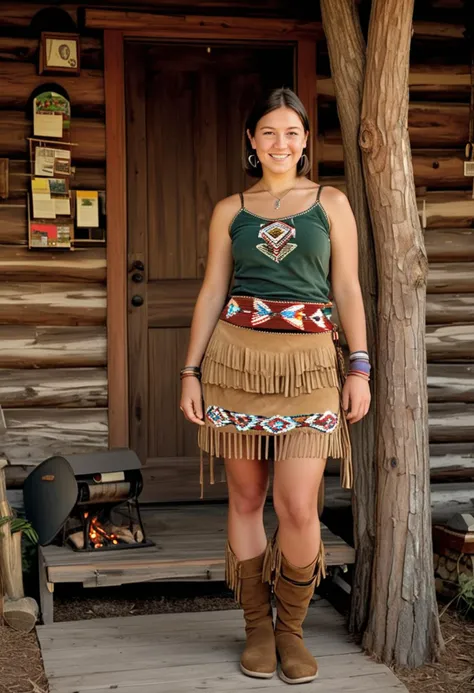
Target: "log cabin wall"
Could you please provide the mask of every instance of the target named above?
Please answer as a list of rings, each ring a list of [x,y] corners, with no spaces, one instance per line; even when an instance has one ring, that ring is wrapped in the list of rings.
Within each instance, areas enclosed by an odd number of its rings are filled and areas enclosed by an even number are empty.
[[[93,246],[67,251],[27,250],[26,192],[29,185],[29,157],[26,137],[33,135],[32,116],[26,109],[32,90],[43,83],[57,83],[67,89],[72,105],[71,141],[78,144],[73,148],[72,163],[77,168],[70,187],[78,189],[105,190],[105,131],[102,40],[100,36],[82,35],[81,40],[81,76],[38,75],[39,32],[31,29],[32,18],[45,6],[37,3],[2,3],[0,27],[0,157],[9,158],[9,198],[0,201],[0,403],[5,415],[7,431],[0,439],[0,452],[12,463],[36,463],[55,453],[74,453],[106,448],[108,443],[106,345],[106,248]],[[67,6],[68,14],[76,21],[76,7]]]
[[[107,447],[107,417],[105,248],[83,249],[62,253],[27,251],[25,192],[29,181],[26,140],[33,127],[24,110],[31,92],[39,83],[55,81],[67,89],[72,103],[72,140],[79,144],[74,150],[75,188],[105,189],[105,140],[102,36],[81,31],[82,70],[79,77],[37,76],[38,37],[31,37],[30,23],[44,3],[3,3],[0,30],[0,157],[10,158],[10,197],[0,203],[0,399],[9,429],[0,442],[0,451],[13,463],[35,463],[53,453],[84,451]],[[430,263],[427,315],[427,333],[432,481],[463,480],[455,490],[464,493],[465,481],[474,477],[474,436],[472,424],[474,413],[474,206],[471,181],[463,176],[463,149],[468,136],[470,80],[469,54],[463,35],[461,0],[417,0],[411,61],[409,127],[420,212],[425,204],[427,249]],[[318,165],[321,182],[344,187],[343,152],[326,47],[321,41],[318,58]],[[285,0],[189,2],[149,0],[139,6],[148,11],[274,16],[320,19],[317,4],[299,0]],[[81,5],[57,2],[54,6],[64,8],[76,22]],[[132,7],[130,2],[117,0],[99,4]]]

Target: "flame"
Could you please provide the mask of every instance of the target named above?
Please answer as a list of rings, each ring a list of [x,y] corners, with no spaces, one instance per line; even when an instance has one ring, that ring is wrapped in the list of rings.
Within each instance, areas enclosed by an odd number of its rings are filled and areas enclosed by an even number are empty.
[[[95,549],[99,549],[110,544],[116,545],[120,544],[116,535],[112,533],[109,534],[101,525],[96,515],[90,520],[89,537],[94,548]],[[86,519],[88,516],[88,512],[83,515]]]

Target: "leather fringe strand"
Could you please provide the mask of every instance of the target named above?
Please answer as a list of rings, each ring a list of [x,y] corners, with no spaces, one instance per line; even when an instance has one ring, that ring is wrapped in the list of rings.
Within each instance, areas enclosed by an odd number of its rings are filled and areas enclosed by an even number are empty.
[[[344,414],[341,410],[338,425],[332,433],[323,433],[313,430],[301,429],[279,434],[249,433],[226,431],[207,424],[198,428],[198,443],[201,450],[201,463],[200,476],[202,493],[203,477],[203,451],[209,454],[211,473],[211,484],[214,484],[214,458],[219,457],[239,459],[268,459],[270,437],[274,442],[274,453],[272,457],[275,461],[294,458],[323,458],[332,457],[341,460],[340,473],[341,487],[351,489],[353,481],[352,456],[348,425]]]
[[[241,599],[242,583],[240,572],[240,565],[238,560],[231,548],[229,543],[227,541],[225,555],[225,581],[228,587],[233,591],[235,600],[240,604]]]
[[[262,581],[269,583],[274,589],[278,582],[281,572],[282,555],[277,536],[277,529],[271,543],[269,543],[265,557],[263,569],[263,574]],[[315,588],[318,587],[322,579],[326,578],[326,566],[324,545],[321,539],[318,553],[315,562],[314,572],[315,584]]]
[[[339,383],[337,355],[333,348],[324,347],[308,350],[297,350],[286,353],[280,353],[246,348],[227,343],[218,339],[210,341],[202,366],[202,383],[261,394],[282,394],[286,397],[292,397],[311,392],[316,389],[337,387]]]

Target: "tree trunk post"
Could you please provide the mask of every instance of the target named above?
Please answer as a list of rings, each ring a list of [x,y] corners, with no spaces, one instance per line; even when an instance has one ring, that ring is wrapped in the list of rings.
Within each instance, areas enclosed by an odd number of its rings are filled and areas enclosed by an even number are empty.
[[[359,255],[359,276],[365,307],[370,358],[372,365],[372,390],[376,387],[376,297],[377,293],[375,255],[363,174],[359,141],[360,118],[365,72],[365,58],[366,48],[354,0],[321,0],[323,27],[327,42],[341,128],[344,154],[344,169],[348,197],[357,222]],[[375,502],[376,494],[375,449],[376,431],[375,427],[376,400],[373,396],[370,410],[361,423],[351,430],[354,464],[353,512],[356,555],[355,573],[353,583],[349,629],[354,633],[362,634],[367,624],[371,592],[371,584],[375,537]]]
[[[409,56],[414,0],[373,0],[370,22],[360,138],[367,192],[373,227],[377,262],[379,298],[378,305],[377,446],[377,505],[376,544],[369,623],[363,639],[366,650],[388,665],[415,667],[436,659],[444,647],[440,630],[434,583],[430,502],[425,332],[426,288],[428,264],[417,209],[409,138],[407,129]]]

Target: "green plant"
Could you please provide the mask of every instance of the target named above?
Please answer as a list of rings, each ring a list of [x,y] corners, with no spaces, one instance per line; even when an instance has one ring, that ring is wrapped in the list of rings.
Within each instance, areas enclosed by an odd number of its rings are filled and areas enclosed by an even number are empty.
[[[22,532],[29,541],[35,545],[38,541],[38,535],[36,531],[32,526],[30,522],[25,519],[11,516],[4,516],[0,518],[0,527],[6,524],[10,523],[10,532],[13,534],[17,532]]]

